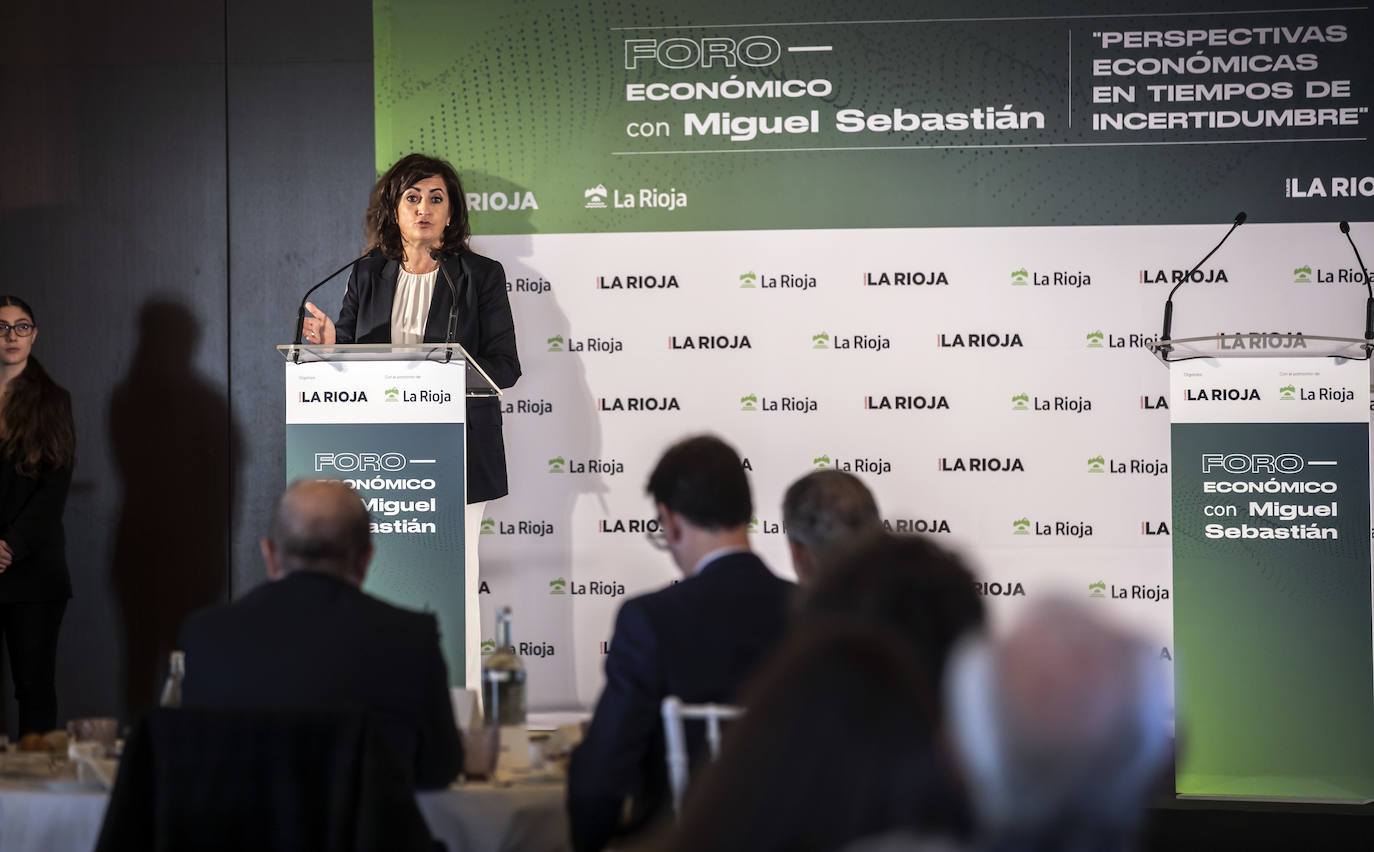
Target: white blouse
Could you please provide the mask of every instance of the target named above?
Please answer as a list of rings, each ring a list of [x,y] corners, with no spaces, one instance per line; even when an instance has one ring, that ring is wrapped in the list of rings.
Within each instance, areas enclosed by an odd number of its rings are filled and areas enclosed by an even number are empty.
[[[415,275],[405,270],[403,266],[399,269],[391,315],[391,341],[395,344],[415,344],[423,342],[425,328],[433,292],[437,277],[438,269],[422,275]]]

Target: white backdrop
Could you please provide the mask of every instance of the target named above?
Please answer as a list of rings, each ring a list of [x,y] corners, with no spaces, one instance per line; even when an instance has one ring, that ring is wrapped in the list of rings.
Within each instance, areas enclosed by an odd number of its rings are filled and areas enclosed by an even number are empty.
[[[753,544],[777,574],[792,577],[780,524],[780,496],[791,481],[822,463],[853,470],[871,487],[891,528],[927,530],[971,561],[996,622],[1024,603],[1055,593],[1079,599],[1152,638],[1166,667],[1171,659],[1168,372],[1140,344],[1157,334],[1172,274],[1186,272],[1222,237],[1230,223],[1209,226],[815,230],[505,236],[477,238],[473,247],[505,263],[525,376],[505,397],[505,429],[512,493],[489,505],[481,548],[483,638],[492,637],[497,606],[514,606],[516,642],[529,668],[532,709],[590,707],[601,689],[602,655],[621,601],[674,580],[675,568],[643,536],[654,514],[643,487],[662,448],[688,434],[713,431],[733,443],[749,464],[757,517]],[[1234,345],[1265,345],[1251,333],[1362,334],[1364,294],[1347,244],[1334,223],[1268,225],[1245,224],[1177,296],[1173,337],[1240,333]],[[1374,227],[1356,224],[1356,241],[1374,247]]]

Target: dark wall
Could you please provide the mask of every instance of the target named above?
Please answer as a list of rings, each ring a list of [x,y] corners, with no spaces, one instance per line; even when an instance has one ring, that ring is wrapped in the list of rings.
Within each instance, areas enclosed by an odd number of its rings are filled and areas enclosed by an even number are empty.
[[[92,0],[12,0],[0,12],[0,189],[0,289],[29,299],[42,329],[34,353],[73,395],[80,455],[65,518],[74,597],[68,607],[59,650],[59,717],[115,714],[124,717],[153,701],[179,626],[188,611],[250,588],[263,577],[255,542],[283,482],[282,367],[273,345],[288,341],[298,293],[361,248],[361,215],[372,180],[371,7],[367,0],[333,3],[327,16],[302,0],[204,5],[160,1],[113,5]],[[319,294],[331,313],[337,309],[342,281]]]

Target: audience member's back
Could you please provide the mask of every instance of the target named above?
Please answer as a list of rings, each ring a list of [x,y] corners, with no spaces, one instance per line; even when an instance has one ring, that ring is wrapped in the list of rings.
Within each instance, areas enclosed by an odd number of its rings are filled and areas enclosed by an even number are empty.
[[[974,578],[957,556],[922,536],[903,536],[880,533],[861,538],[824,567],[816,581],[807,588],[798,621],[801,629],[827,621],[854,621],[880,626],[894,632],[911,646],[934,681],[939,683],[947,656],[957,640],[968,631],[981,629],[985,619],[984,603],[976,591]]]
[[[745,694],[746,715],[727,728],[724,752],[690,788],[683,818],[665,845],[667,849],[755,852],[770,850],[833,850],[859,838],[901,828],[931,836],[960,831],[963,811],[934,740],[937,694],[909,646],[887,631],[854,624],[832,623],[794,634]]]
[[[704,571],[687,582],[681,582],[638,599],[637,604],[647,621],[655,626],[655,637],[663,666],[659,671],[665,695],[675,695],[689,703],[724,700],[729,696],[736,696],[749,675],[753,674],[776,647],[786,630],[792,584],[785,582],[754,562]]]
[[[367,509],[356,491],[339,481],[303,480],[293,483],[279,499],[268,535],[260,542],[269,580],[238,600],[195,613],[184,623],[180,643],[186,653],[187,669],[183,698],[185,706],[229,710],[347,709],[368,711],[378,716],[400,757],[412,764],[417,787],[441,787],[451,782],[462,765],[464,751],[455,724],[435,616],[399,608],[366,594],[361,590],[373,552]]]
[[[581,852],[603,849],[617,835],[633,834],[667,815],[669,800],[661,710],[661,699],[673,694],[688,703],[734,703],[749,676],[782,639],[791,605],[792,584],[775,576],[749,548],[748,523],[752,513],[752,495],[738,454],[720,439],[703,435],[676,443],[663,454],[647,483],[662,530],[658,542],[684,575],[680,582],[653,593],[627,600],[620,608],[605,662],[606,682],[583,741],[574,752],[569,769],[568,804],[573,847]],[[688,728],[689,752],[701,739],[698,724]]]

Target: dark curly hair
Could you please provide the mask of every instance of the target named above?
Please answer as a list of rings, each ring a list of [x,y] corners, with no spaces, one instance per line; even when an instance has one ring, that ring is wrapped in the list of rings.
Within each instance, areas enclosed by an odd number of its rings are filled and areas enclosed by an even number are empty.
[[[378,181],[372,190],[365,218],[365,231],[369,249],[378,248],[389,258],[395,260],[405,259],[396,212],[404,192],[419,181],[436,176],[442,177],[446,185],[451,210],[449,223],[445,226],[440,251],[446,256],[456,255],[467,249],[470,235],[468,211],[465,194],[456,171],[446,160],[413,153],[396,162]]]
[[[0,448],[20,476],[35,477],[41,467],[70,468],[75,461],[75,434],[69,394],[54,382],[34,357],[30,356],[24,369],[11,380],[8,392],[0,409]],[[0,307],[16,307],[22,311],[37,325],[32,308],[23,300],[13,295],[2,295],[0,299]]]
[[[800,623],[810,624],[837,620],[887,628],[903,639],[916,651],[935,684],[942,683],[945,661],[955,643],[965,632],[981,629],[986,620],[985,604],[976,589],[975,578],[958,555],[919,535],[893,535],[879,531],[851,541],[821,571],[801,602]]]

